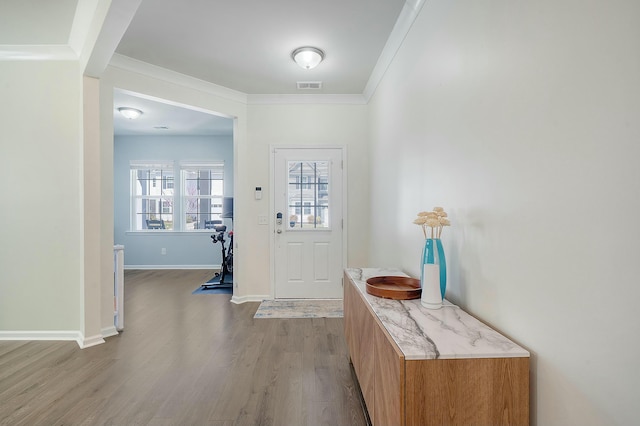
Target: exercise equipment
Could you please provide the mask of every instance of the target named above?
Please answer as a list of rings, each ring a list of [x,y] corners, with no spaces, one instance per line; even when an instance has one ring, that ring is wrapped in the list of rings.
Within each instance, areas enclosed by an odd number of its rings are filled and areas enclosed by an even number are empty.
[[[212,227],[216,233],[211,235],[212,241],[216,245],[219,241],[221,245],[222,254],[221,271],[215,274],[215,276],[201,286],[203,289],[214,288],[233,288],[233,231],[227,232],[230,242],[228,250],[225,247],[225,241],[224,237],[227,227],[221,224],[222,220],[211,220],[205,222],[205,228],[208,229]],[[233,214],[234,208],[233,197],[225,197],[223,198],[221,219],[229,219],[233,222]]]
[[[221,246],[222,256],[221,271],[215,273],[215,276],[201,286],[203,288],[233,288],[233,231],[227,232],[230,240],[228,251],[225,246],[225,234],[227,227],[224,225],[217,225],[214,227],[216,234],[211,234],[212,243],[216,244],[219,242]]]

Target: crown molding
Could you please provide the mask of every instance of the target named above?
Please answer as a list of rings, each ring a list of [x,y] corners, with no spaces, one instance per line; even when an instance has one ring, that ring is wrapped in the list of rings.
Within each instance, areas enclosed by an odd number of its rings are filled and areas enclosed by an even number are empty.
[[[60,60],[64,61],[71,60],[78,60],[78,54],[68,45],[0,45],[0,61],[53,61]]]
[[[75,45],[71,40],[82,38],[82,44],[75,42],[79,45],[75,50],[81,53],[81,61],[85,69],[85,75],[99,78],[107,67],[116,49],[140,5],[143,0],[93,0],[96,4],[95,11],[86,11],[90,2],[79,2],[70,37],[70,45]],[[76,33],[82,33],[83,27],[88,24],[90,30],[83,30],[87,33],[83,38]]]
[[[247,104],[247,94],[237,91],[212,83],[193,77],[167,69],[131,58],[120,54],[115,53],[110,61],[109,66],[127,71],[136,73],[183,86],[196,90],[211,94],[229,100]]]
[[[384,75],[389,67],[420,12],[426,0],[407,0],[404,5],[389,37],[384,47],[372,72],[363,92],[364,99],[368,103],[375,92]]]
[[[251,105],[291,104],[331,104],[354,105],[366,105],[366,101],[362,94],[284,94],[280,95],[274,94],[254,94],[252,95],[247,95],[247,103]]]
[[[339,104],[362,105],[367,104],[362,94],[289,94],[285,95],[273,94],[248,94],[230,89],[225,87],[144,62],[117,53],[112,56],[109,66],[136,73],[184,86],[221,97],[230,100],[247,104],[259,105],[278,104]]]

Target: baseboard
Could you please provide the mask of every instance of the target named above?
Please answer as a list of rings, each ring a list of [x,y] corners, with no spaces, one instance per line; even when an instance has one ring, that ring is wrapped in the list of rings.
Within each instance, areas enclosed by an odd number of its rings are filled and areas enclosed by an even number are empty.
[[[0,340],[4,340],[6,341],[13,340],[46,341],[75,341],[79,346],[82,349],[104,343],[104,340],[101,335],[97,335],[86,338],[78,331],[67,331],[63,330],[51,331],[36,331],[31,330],[27,331],[0,331]]]
[[[105,338],[113,336],[120,334],[119,333],[115,326],[111,326],[106,328],[101,329],[101,334],[103,338]]]
[[[231,302],[237,304],[241,304],[247,302],[261,302],[266,299],[270,299],[272,298],[268,295],[257,295],[241,296],[239,297],[234,295],[231,299]]]
[[[82,338],[78,341],[78,345],[79,345],[81,349],[83,349],[105,343],[105,341],[102,336],[103,335],[93,335],[95,336],[86,337],[82,336]]]
[[[220,270],[222,265],[124,265],[124,270],[166,270],[164,269],[179,270],[181,269],[186,270]]]
[[[0,331],[0,340],[23,340],[46,341],[75,341],[79,343],[82,339],[82,334],[78,331],[36,331],[30,330],[28,331]]]

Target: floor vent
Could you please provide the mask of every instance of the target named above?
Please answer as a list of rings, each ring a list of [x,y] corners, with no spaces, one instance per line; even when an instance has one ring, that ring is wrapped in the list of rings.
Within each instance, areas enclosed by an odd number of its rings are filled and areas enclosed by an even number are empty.
[[[298,81],[297,84],[297,88],[300,89],[310,89],[314,90],[321,89],[322,87],[322,82],[320,81]]]

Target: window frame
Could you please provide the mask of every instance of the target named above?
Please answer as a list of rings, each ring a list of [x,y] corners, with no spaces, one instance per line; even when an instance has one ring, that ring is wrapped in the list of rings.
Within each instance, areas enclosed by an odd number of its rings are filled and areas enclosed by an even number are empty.
[[[208,195],[195,194],[197,200],[209,200],[211,210],[216,209],[217,217],[222,215],[225,196],[225,164],[223,160],[198,161],[186,161],[176,162],[172,160],[131,160],[129,167],[129,228],[127,232],[142,234],[212,232],[204,227],[189,229],[186,219],[188,214],[186,202],[195,196],[187,194],[187,177],[186,172],[196,170],[207,170],[219,178],[210,178],[211,182],[218,181],[215,193]],[[168,222],[170,226],[163,228],[147,228],[147,220],[164,220],[163,225]],[[140,182],[139,171],[147,171],[146,184]],[[149,194],[143,194],[142,185],[146,185]],[[154,176],[153,172],[160,169],[160,176]],[[155,205],[155,211],[151,212],[148,205]],[[145,200],[155,200],[155,202],[145,204]],[[211,214],[210,210],[204,214]],[[162,177],[166,172],[166,178]],[[203,213],[197,212],[198,216]]]
[[[288,159],[287,164],[288,173],[287,206],[289,218],[288,232],[325,231],[331,231],[333,224],[328,214],[329,210],[331,185],[330,179],[332,165],[331,161],[323,160],[296,160]],[[322,165],[326,169],[324,174],[318,174],[318,165]],[[305,164],[313,171],[312,175],[305,171]],[[290,172],[295,169],[299,170],[295,175]],[[295,221],[291,220],[294,216],[298,217]],[[312,222],[308,219],[312,217]]]
[[[190,213],[187,208],[186,204],[188,199],[197,199],[198,210],[195,215],[199,216],[205,214],[211,215],[204,220],[224,220],[221,217],[225,193],[224,189],[225,183],[225,166],[224,161],[207,161],[205,162],[182,162],[179,167],[181,196],[180,201],[181,212],[180,217],[180,225],[183,232],[193,233],[204,232],[211,232],[211,230],[204,227],[196,226],[192,229],[189,228],[189,223],[200,223],[200,221],[191,222],[187,222],[187,218]],[[209,178],[209,182],[220,181],[221,193],[213,193],[205,195],[199,194],[187,194],[187,183],[192,179],[187,179],[187,173],[195,171],[199,173],[205,171],[211,172],[222,177],[219,179]],[[220,211],[216,213],[212,211],[204,212],[200,212],[201,200],[209,200],[208,204],[212,210],[219,207]],[[214,187],[212,183],[211,188],[211,192],[213,192]],[[212,216],[216,215],[215,219]]]
[[[174,188],[168,188],[167,182],[174,182],[175,178],[175,171],[173,161],[131,161],[129,169],[130,183],[130,231],[135,232],[171,232],[175,230],[176,204],[176,196]],[[156,189],[160,194],[150,194],[138,193],[138,184],[142,190],[142,186],[139,171],[147,171],[147,176],[146,180],[149,189]],[[171,223],[170,228],[152,229],[147,228],[146,220],[160,220],[165,227],[167,222]],[[155,201],[156,211],[144,212],[144,203],[150,201]],[[160,183],[158,184],[158,178],[151,175],[160,170]],[[166,208],[170,208],[170,212],[165,213]],[[140,219],[140,226],[138,229],[138,219]],[[165,171],[167,178],[163,177]],[[151,218],[152,214],[156,218]],[[168,202],[169,206],[165,206]],[[165,191],[170,191],[170,194]]]

